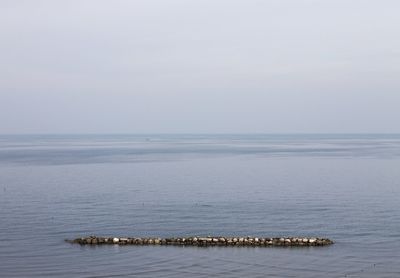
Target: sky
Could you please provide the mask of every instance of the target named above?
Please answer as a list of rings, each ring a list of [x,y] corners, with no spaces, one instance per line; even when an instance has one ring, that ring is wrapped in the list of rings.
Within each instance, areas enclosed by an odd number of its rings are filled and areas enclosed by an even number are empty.
[[[39,133],[400,133],[400,1],[394,0],[143,0],[47,0],[0,0],[0,134]]]

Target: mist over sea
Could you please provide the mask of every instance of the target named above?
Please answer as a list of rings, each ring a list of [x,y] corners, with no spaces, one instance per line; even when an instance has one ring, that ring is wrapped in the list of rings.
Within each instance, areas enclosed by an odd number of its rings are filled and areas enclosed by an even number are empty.
[[[400,146],[400,135],[356,134],[292,135],[150,135],[0,135],[0,277],[352,277],[400,277]],[[162,246],[84,246],[66,244],[63,239],[91,235],[104,236],[157,236],[164,237],[198,235],[279,236],[318,236],[330,238],[336,242],[333,246],[302,248],[233,248],[215,247],[205,248]]]

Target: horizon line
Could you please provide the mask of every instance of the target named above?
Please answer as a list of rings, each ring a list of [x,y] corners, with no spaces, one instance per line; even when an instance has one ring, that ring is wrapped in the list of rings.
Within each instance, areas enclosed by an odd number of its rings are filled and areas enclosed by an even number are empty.
[[[0,133],[0,136],[35,136],[58,135],[400,135],[400,132],[275,132],[277,133],[269,132],[226,132],[222,133],[218,132],[192,132],[194,133],[186,132],[145,132],[139,133],[119,132],[101,133],[103,132],[89,133],[77,133],[72,133]]]

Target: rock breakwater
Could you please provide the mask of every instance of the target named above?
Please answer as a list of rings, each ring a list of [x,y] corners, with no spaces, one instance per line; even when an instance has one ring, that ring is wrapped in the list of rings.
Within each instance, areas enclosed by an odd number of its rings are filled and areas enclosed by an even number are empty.
[[[276,237],[272,238],[256,237],[214,237],[210,236],[204,237],[199,236],[191,237],[162,238],[144,237],[107,237],[89,236],[66,241],[70,243],[84,245],[101,245],[106,244],[129,245],[162,245],[185,246],[197,246],[201,247],[214,246],[231,246],[240,247],[248,246],[261,247],[284,246],[324,246],[333,244],[332,240],[326,238],[310,237]]]

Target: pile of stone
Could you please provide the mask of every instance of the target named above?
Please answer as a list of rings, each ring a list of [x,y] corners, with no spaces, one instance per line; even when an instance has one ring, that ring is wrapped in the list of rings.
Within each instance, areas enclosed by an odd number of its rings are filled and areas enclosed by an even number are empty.
[[[129,245],[164,245],[187,246],[197,246],[201,247],[212,246],[239,246],[237,247],[246,246],[264,247],[275,246],[323,246],[333,244],[331,240],[326,238],[308,237],[278,237],[273,238],[245,237],[214,237],[210,236],[206,237],[182,237],[174,238],[124,237],[106,237],[88,236],[90,237],[77,238],[73,240],[66,240],[67,242],[85,245],[99,245],[106,244]]]

